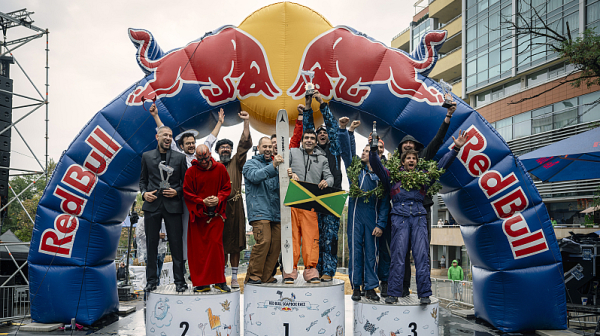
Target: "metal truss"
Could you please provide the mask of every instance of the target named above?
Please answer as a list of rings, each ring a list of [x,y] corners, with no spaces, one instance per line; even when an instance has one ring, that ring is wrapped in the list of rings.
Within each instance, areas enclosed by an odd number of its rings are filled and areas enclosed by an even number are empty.
[[[36,181],[43,177],[48,178],[48,134],[49,112],[48,108],[49,72],[48,56],[49,52],[48,29],[44,29],[34,25],[31,16],[35,12],[30,12],[26,8],[7,13],[0,12],[0,29],[2,30],[3,38],[0,42],[0,57],[4,56],[8,56],[12,57],[13,65],[13,69],[18,68],[36,91],[37,95],[31,96],[14,92],[8,92],[0,87],[0,92],[11,94],[14,97],[19,97],[29,101],[23,105],[11,107],[13,112],[20,109],[30,109],[19,118],[6,127],[0,130],[0,135],[6,132],[12,128],[24,143],[28,150],[39,166],[40,170],[19,169],[11,166],[7,167],[0,166],[0,169],[5,169],[9,170],[9,176],[28,175],[37,175],[32,183],[27,186],[17,194],[9,185],[13,198],[5,204],[1,204],[0,211],[4,211],[12,202],[17,201],[24,210],[31,221],[34,222],[32,216],[28,212],[20,198],[23,193],[34,185]],[[44,89],[40,90],[28,74],[23,65],[19,63],[17,55],[13,52],[26,44],[44,36],[46,40],[44,52],[46,57],[45,68],[45,95],[42,93]],[[31,117],[31,115],[42,107],[45,107],[45,160],[41,161],[17,127],[24,120]],[[32,34],[22,37],[18,37],[11,40],[6,39],[9,29],[16,27],[24,27],[30,30]],[[14,151],[11,145],[11,157]]]

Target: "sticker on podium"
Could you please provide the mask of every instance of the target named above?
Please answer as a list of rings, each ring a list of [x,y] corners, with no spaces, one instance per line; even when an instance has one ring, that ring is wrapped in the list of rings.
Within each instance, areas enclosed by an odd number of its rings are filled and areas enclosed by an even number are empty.
[[[339,336],[344,335],[345,319],[344,296],[344,282],[337,279],[327,283],[313,284],[306,283],[300,275],[294,284],[283,284],[279,275],[277,284],[246,285],[244,293],[244,327],[245,335],[280,335],[284,336],[299,335],[332,335]]]
[[[229,336],[240,335],[240,291],[236,290],[229,293],[222,293],[214,289],[209,292],[201,293],[195,293],[191,290],[181,293],[175,292],[175,284],[160,287],[149,294],[146,304],[146,335],[169,336],[182,335],[216,335]]]
[[[408,297],[398,299],[398,303],[392,304],[385,304],[383,300],[379,301],[373,301],[362,298],[361,301],[354,302],[354,335],[429,335],[438,336],[439,310],[439,299],[430,296],[431,303],[427,305],[421,305],[416,295],[413,294]]]

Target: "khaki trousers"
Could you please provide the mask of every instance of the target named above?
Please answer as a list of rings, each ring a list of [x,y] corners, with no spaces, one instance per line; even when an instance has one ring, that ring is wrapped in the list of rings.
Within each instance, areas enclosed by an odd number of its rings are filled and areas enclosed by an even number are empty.
[[[272,279],[272,274],[279,257],[281,246],[281,226],[280,222],[274,222],[266,220],[251,221],[250,224],[253,229],[253,235],[256,243],[252,248],[249,264],[245,281],[251,280],[260,280],[263,282],[267,282]]]

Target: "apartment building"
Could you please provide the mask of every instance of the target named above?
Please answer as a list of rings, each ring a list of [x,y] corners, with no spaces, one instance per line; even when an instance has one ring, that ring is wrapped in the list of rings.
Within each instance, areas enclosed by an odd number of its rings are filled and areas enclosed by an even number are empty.
[[[514,153],[518,156],[590,129],[600,123],[600,105],[592,103],[600,98],[600,90],[598,86],[574,88],[569,84],[565,84],[549,92],[517,104],[511,104],[527,97],[531,97],[559,84],[574,70],[573,66],[565,63],[555,52],[545,45],[546,39],[526,37],[516,37],[504,20],[515,20],[517,12],[529,20],[537,12],[541,18],[560,34],[567,37],[567,23],[572,37],[578,37],[586,28],[600,30],[600,0],[420,0],[415,3],[415,16],[406,29],[392,39],[391,46],[410,53],[427,31],[437,29],[448,30],[448,39],[440,51],[440,59],[430,75],[435,80],[443,79],[453,85],[453,92],[472,106],[493,125],[504,138]],[[551,216],[563,225],[583,224],[584,218],[580,211],[588,207],[600,180],[592,180],[552,183],[535,182]],[[432,266],[444,254],[447,260],[468,258],[459,233],[452,233],[450,227],[432,231]],[[434,207],[432,223],[437,223],[438,218],[456,224],[439,196]]]

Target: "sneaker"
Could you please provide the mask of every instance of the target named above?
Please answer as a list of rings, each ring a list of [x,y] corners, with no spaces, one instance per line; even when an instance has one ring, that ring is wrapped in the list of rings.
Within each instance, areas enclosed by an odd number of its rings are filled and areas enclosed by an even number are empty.
[[[424,297],[420,298],[420,304],[426,305],[431,303],[431,299],[430,301],[429,297]]]
[[[327,275],[323,275],[321,278],[321,282],[330,282],[334,279],[331,276]]]
[[[151,292],[157,289],[157,288],[156,284],[150,283],[148,284],[147,284],[144,290],[147,292]]]
[[[293,269],[292,273],[287,273],[283,272],[282,275],[283,273],[282,277],[284,278],[284,283],[287,284],[293,284],[297,278],[298,277],[298,273],[297,269]]]
[[[360,289],[357,288],[353,290],[353,295],[352,293],[351,299],[354,301],[359,301],[361,300]]]
[[[376,293],[374,289],[371,289],[366,291],[365,298],[371,300],[375,301],[379,301],[380,299],[380,298]]]
[[[183,283],[185,284],[177,284],[176,287],[176,292],[181,293],[181,292],[185,292],[188,288],[187,284]]]
[[[304,270],[303,275],[304,280],[308,283],[320,283],[319,274],[319,273],[316,268],[312,267],[313,268],[308,268]]]
[[[208,285],[206,286],[198,286],[194,287],[193,291],[198,293],[203,292],[207,292],[211,290],[210,286]]]
[[[232,279],[231,282],[231,288],[235,288],[234,289],[240,288],[239,284],[237,279]]]
[[[262,281],[260,280],[249,279],[247,282],[249,284],[257,285],[258,284],[262,284]]]
[[[381,281],[380,288],[381,297],[385,298],[386,297],[389,295],[387,293],[388,289],[388,282],[386,281]]]
[[[393,304],[398,302],[398,298],[397,297],[389,296],[385,299],[385,303],[388,304]]]
[[[225,283],[214,284],[214,288],[224,293],[225,292],[231,292],[231,290],[227,284]]]

